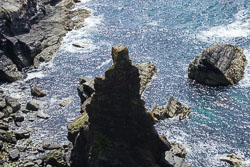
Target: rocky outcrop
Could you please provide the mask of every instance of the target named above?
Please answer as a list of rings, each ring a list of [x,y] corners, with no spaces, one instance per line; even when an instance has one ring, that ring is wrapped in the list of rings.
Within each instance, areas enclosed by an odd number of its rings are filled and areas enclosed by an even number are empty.
[[[190,62],[188,69],[188,77],[193,80],[199,83],[212,86],[221,86],[232,85],[237,83],[243,78],[245,66],[247,65],[247,61],[242,49],[238,47],[227,44],[228,45],[219,45],[219,44],[212,47],[209,47],[204,50],[201,56],[194,57],[196,58]]]
[[[131,64],[128,55],[128,50],[124,45],[119,45],[112,48],[112,54],[113,64],[105,73],[105,77],[95,78],[94,83],[95,92],[91,97],[85,108],[88,118],[82,118],[87,124],[82,121],[77,126],[80,130],[74,141],[74,147],[71,156],[72,167],[77,166],[91,167],[120,166],[120,167],[135,166],[152,167],[157,166],[161,167],[166,166],[171,166],[164,158],[165,151],[169,150],[171,148],[158,135],[154,128],[154,122],[150,114],[146,112],[144,105],[144,101],[140,99],[140,81],[138,68]]]
[[[181,120],[185,119],[191,113],[191,109],[187,106],[184,106],[178,101],[173,97],[170,97],[166,105],[164,106],[159,106],[155,104],[152,109],[151,111],[152,115],[155,119],[156,121],[161,120],[168,118],[178,117]]]
[[[225,156],[219,159],[222,161],[224,161],[235,167],[240,167],[243,163],[243,159],[240,157],[234,154],[225,154],[227,155],[223,155]]]
[[[135,65],[138,69],[140,81],[140,94],[142,94],[144,90],[145,90],[155,74],[156,74],[157,71],[155,66],[153,63],[149,62],[146,63],[138,64]],[[86,77],[83,77],[79,78],[79,84],[77,88],[78,94],[81,100],[81,103],[84,103],[85,100],[89,98],[94,92],[95,91],[94,86],[94,80],[90,78]],[[85,103],[83,106],[84,109]],[[83,110],[82,111],[83,113]]]
[[[59,47],[63,36],[70,30],[83,26],[84,19],[89,15],[88,11],[81,9],[70,11],[74,6],[74,2],[71,0],[9,0],[0,2],[0,75],[0,81],[12,82],[21,78],[22,77],[21,72],[23,68],[34,64],[37,68],[41,62],[47,62],[51,60],[52,56]],[[78,17],[72,20],[76,15]]]

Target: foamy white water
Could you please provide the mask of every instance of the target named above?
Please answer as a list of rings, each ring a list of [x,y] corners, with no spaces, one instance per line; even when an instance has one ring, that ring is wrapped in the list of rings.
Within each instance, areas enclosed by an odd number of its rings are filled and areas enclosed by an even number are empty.
[[[247,59],[248,63],[245,69],[245,71],[243,79],[239,82],[239,86],[241,87],[248,88],[250,87],[250,50],[244,50],[244,53]]]
[[[198,38],[203,41],[208,43],[212,43],[216,42],[229,40],[234,38],[241,37],[246,38],[250,36],[250,19],[249,12],[244,10],[240,10],[235,16],[234,14],[234,21],[231,23],[227,25],[221,25],[213,27],[212,26],[209,30],[201,31],[197,36]]]

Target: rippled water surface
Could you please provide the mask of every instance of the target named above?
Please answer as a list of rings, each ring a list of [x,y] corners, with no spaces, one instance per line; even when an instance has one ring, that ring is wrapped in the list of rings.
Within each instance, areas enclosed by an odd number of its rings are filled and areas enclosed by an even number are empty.
[[[214,88],[192,83],[187,77],[187,70],[189,62],[196,56],[200,54],[204,48],[219,43],[224,44],[228,43],[241,46],[250,63],[250,0],[150,0],[146,1],[134,0],[105,0],[101,1],[95,0],[88,1],[84,0],[76,7],[90,9],[93,15],[86,20],[86,26],[79,30],[70,32],[65,38],[61,48],[52,62],[43,66],[37,71],[31,71],[25,81],[19,82],[9,85],[4,85],[6,91],[13,96],[30,98],[27,87],[35,85],[43,88],[50,94],[42,99],[45,112],[51,114],[52,118],[48,120],[36,120],[33,126],[39,129],[32,135],[55,138],[60,141],[65,141],[67,131],[65,125],[71,122],[73,118],[79,115],[80,105],[76,89],[79,76],[88,76],[93,77],[103,75],[105,70],[111,65],[111,46],[122,43],[128,46],[133,63],[139,63],[151,61],[157,66],[158,73],[148,89],[142,94],[148,108],[155,104],[164,105],[169,97],[173,96],[192,108],[192,112],[188,120],[180,121],[173,119],[164,120],[157,124],[156,128],[160,134],[164,135],[171,141],[177,141],[184,144],[188,151],[187,161],[194,166],[201,167],[218,166],[226,166],[218,158],[225,153],[236,153],[244,158],[246,166],[250,166],[250,81],[250,65],[246,67],[245,76],[239,84],[233,86]],[[71,98],[73,103],[62,109],[58,104],[63,98]],[[81,49],[71,46],[77,41],[81,41],[87,46]],[[16,89],[20,84],[23,89]]]

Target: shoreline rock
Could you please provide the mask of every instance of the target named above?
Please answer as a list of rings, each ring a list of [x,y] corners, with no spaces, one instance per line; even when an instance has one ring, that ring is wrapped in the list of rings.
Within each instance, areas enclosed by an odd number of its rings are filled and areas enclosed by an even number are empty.
[[[205,85],[214,86],[222,86],[233,85],[237,83],[242,79],[244,74],[244,70],[247,64],[246,56],[243,54],[243,50],[239,47],[227,44],[228,45],[221,45],[217,44],[217,45],[204,49],[202,55],[195,57],[195,59],[190,62],[188,69],[188,77],[193,80],[197,82]]]
[[[0,81],[7,82],[12,82],[22,78],[22,69],[33,65],[37,68],[41,62],[47,62],[51,60],[54,54],[60,46],[63,37],[70,30],[79,28],[83,26],[84,19],[90,15],[89,11],[83,9],[71,10],[74,6],[74,1],[70,0],[60,0],[56,1],[52,0],[29,0],[25,1],[11,0],[0,2],[0,75]]]

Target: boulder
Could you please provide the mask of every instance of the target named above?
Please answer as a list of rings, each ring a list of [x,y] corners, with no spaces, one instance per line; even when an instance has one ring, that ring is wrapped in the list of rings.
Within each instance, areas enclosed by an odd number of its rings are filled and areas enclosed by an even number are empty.
[[[171,147],[170,151],[172,151],[174,155],[179,156],[177,157],[185,158],[187,154],[187,151],[185,147],[180,144],[176,142],[172,142],[171,145]]]
[[[9,156],[10,160],[14,161],[18,160],[20,156],[20,151],[19,153],[18,149],[14,149],[9,151]]]
[[[44,140],[42,144],[43,149],[49,150],[58,149],[62,147],[58,144],[52,141],[48,140]]]
[[[59,104],[61,107],[65,107],[72,102],[72,98],[66,98],[62,100]]]
[[[14,112],[18,111],[21,107],[21,105],[18,101],[17,99],[11,97],[7,97],[5,98],[7,105],[11,107],[13,111]]]
[[[30,132],[28,130],[22,129],[18,129],[20,130],[15,130],[14,133],[15,135],[17,140],[29,138],[30,136]]]
[[[26,108],[27,110],[38,111],[39,109],[39,103],[41,103],[37,100],[31,100],[31,101],[27,103]]]
[[[20,122],[24,121],[24,117],[23,114],[19,113],[15,113],[14,116],[15,123],[16,122]]]
[[[6,107],[6,102],[4,97],[3,99],[0,95],[0,111]]]
[[[128,48],[122,45],[119,45],[112,48],[112,53],[113,65],[105,72],[105,76],[94,78],[94,85],[95,91],[91,96],[90,101],[86,106],[86,114],[88,114],[88,120],[89,124],[85,128],[81,128],[73,143],[74,145],[71,155],[71,167],[92,167],[117,166],[121,167],[136,166],[152,167],[156,166],[163,167],[170,167],[169,163],[164,158],[164,152],[170,149],[168,145],[163,141],[157,133],[154,127],[154,122],[150,114],[146,112],[145,103],[141,98],[140,89],[140,76],[138,68],[131,63],[128,54]],[[80,123],[79,126],[84,125]]]
[[[221,45],[217,44],[217,45],[204,49],[202,55],[195,57],[195,59],[190,62],[188,69],[188,77],[193,80],[197,82],[205,85],[214,86],[221,86],[232,85],[238,83],[242,79],[244,74],[244,70],[247,64],[246,56],[243,54],[243,50],[239,47],[233,46],[228,44],[226,45]]]
[[[185,160],[185,159],[175,155],[173,152],[169,151],[168,150],[165,154],[165,158],[169,163],[172,167],[192,167],[186,163]]]
[[[35,87],[31,89],[31,95],[37,97],[43,97],[47,95],[42,89]]]
[[[37,117],[40,118],[46,119],[50,118],[50,115],[47,114],[41,111],[38,111],[37,113]]]
[[[162,120],[168,118],[178,117],[181,120],[185,119],[191,113],[191,109],[187,106],[184,106],[178,101],[173,97],[170,97],[167,103],[164,107],[162,106],[160,106],[154,105],[151,111],[151,112],[156,119],[157,117],[157,120]]]
[[[65,155],[62,149],[56,149],[58,150],[54,150],[49,152],[44,155],[42,159],[45,166],[46,163],[46,165],[50,165],[58,167],[68,167],[68,165],[65,159]]]
[[[238,167],[240,167],[243,163],[243,159],[235,154],[225,154],[227,155],[223,155],[225,156],[219,159],[222,161],[224,161],[228,163],[233,166]]]

